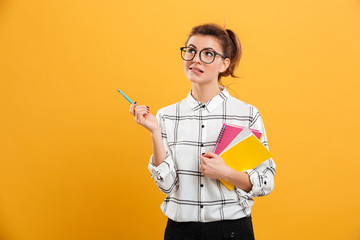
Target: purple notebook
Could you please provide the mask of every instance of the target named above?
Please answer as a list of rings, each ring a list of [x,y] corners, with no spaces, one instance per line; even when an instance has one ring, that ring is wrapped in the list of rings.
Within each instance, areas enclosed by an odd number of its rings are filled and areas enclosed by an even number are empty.
[[[237,125],[224,123],[220,132],[215,146],[213,152],[219,155],[235,138],[245,127],[239,126]],[[260,140],[262,136],[261,132],[255,129],[250,128],[251,132]]]

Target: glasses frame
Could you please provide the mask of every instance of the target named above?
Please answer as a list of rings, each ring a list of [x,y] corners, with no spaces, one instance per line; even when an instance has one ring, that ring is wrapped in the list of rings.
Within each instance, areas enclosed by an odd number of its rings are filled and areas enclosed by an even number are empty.
[[[205,49],[207,48],[200,50],[199,52],[199,56],[201,61],[206,64],[210,64],[215,61],[216,55],[222,56],[221,57],[224,59],[226,59],[226,57],[219,53],[213,50],[209,49]],[[180,47],[181,53],[181,58],[186,61],[192,61],[195,57],[198,51],[197,49],[190,47]],[[201,55],[202,51],[204,51],[205,50],[210,51],[214,53],[215,55],[212,61],[210,62],[205,62],[201,59]],[[188,60],[184,59],[182,55],[183,49],[185,49],[186,48],[190,48],[196,51],[195,52],[195,53],[193,57],[191,58],[193,59]]]

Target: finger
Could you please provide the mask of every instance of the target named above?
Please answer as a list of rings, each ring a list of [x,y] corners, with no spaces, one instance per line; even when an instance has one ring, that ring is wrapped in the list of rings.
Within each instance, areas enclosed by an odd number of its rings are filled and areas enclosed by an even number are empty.
[[[140,118],[139,113],[139,111],[141,111],[143,105],[136,105],[136,108],[134,105],[134,109],[135,121],[138,122],[139,122]]]
[[[136,114],[139,110],[144,109],[144,105],[134,105],[133,108],[133,112],[135,116]]]
[[[205,170],[204,167],[201,171],[202,174],[205,175]]]
[[[130,105],[130,109],[129,112],[133,115],[135,115],[135,111],[134,110],[136,105],[137,107],[137,102],[134,102],[134,103]]]
[[[133,104],[131,104],[130,107],[129,112],[133,115],[134,115]]]
[[[139,122],[140,120],[142,115],[141,114],[141,108],[139,107],[135,107],[138,109],[135,109],[135,118],[136,122],[140,123]]]
[[[143,108],[145,109],[145,115],[150,113],[150,111],[148,107]]]
[[[216,158],[218,155],[212,152],[204,152],[206,153],[202,156],[205,156],[209,158]]]
[[[136,110],[136,117],[138,121],[142,119],[143,118],[143,114],[144,116],[147,112],[143,106],[141,109],[139,105],[139,109]]]
[[[146,109],[148,108],[144,105],[140,105],[142,106],[139,106],[138,112],[142,114],[140,115],[144,115],[148,113],[149,113],[149,109]]]
[[[135,111],[142,110],[147,110],[147,107],[144,105],[136,105],[136,108],[134,108]]]

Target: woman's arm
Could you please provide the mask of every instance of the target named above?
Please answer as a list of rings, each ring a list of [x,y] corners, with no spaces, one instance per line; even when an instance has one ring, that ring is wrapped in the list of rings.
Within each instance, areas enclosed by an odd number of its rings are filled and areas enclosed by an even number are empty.
[[[151,132],[152,143],[153,149],[153,157],[152,161],[154,165],[155,166],[157,167],[158,166],[164,161],[166,157],[166,153],[161,133],[161,129],[160,128],[153,132]]]
[[[157,118],[159,124],[159,128],[151,132],[152,141],[153,145],[153,153],[150,158],[148,168],[152,176],[160,190],[165,194],[169,194],[178,189],[178,176],[175,167],[171,150],[168,145],[167,135],[161,114],[161,110],[159,110],[156,115],[156,120]]]
[[[233,184],[237,187],[243,190],[248,193],[252,188],[252,184],[250,180],[250,177],[247,172],[240,172],[234,169],[229,167],[229,168],[226,174],[225,175],[224,180],[225,180]]]
[[[144,105],[137,106],[135,101],[130,107],[130,113],[135,116],[135,121],[150,131],[152,139],[153,147],[153,154],[151,155],[148,167],[152,177],[154,179],[160,190],[166,194],[169,194],[178,188],[178,177],[175,168],[174,162],[172,158],[172,154],[169,148],[167,140],[167,136],[161,113],[159,109],[155,116],[151,114],[148,107]]]
[[[235,191],[237,191],[240,196],[246,196],[252,198],[261,196],[265,196],[269,194],[273,191],[274,187],[274,181],[276,169],[276,165],[273,159],[274,158],[270,158],[265,161],[253,169],[249,169],[244,171],[249,175],[252,185],[252,189],[248,192],[245,193],[235,187]],[[261,143],[269,150],[269,145],[267,140],[267,136],[261,115],[256,107],[253,107],[252,123],[248,126],[253,129],[257,129],[264,134],[261,139]]]

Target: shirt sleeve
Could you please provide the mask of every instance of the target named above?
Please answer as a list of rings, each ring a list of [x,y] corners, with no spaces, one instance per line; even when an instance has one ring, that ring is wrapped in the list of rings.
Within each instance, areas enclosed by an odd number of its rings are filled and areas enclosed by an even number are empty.
[[[156,167],[152,162],[153,158],[153,154],[151,155],[148,167],[152,177],[161,191],[166,194],[169,194],[178,189],[179,185],[178,184],[178,177],[173,159],[172,155],[173,155],[169,147],[167,139],[167,135],[166,130],[164,126],[164,119],[163,121],[161,110],[159,110],[156,115],[157,120],[158,120],[161,131],[162,138],[166,153],[165,160],[161,164]]]
[[[252,184],[252,189],[248,193],[241,189],[235,186],[235,190],[240,196],[244,197],[251,198],[268,195],[273,190],[274,186],[274,179],[276,170],[276,166],[274,160],[270,158],[260,164],[253,169],[242,171],[248,173],[250,177],[250,180]],[[252,106],[253,109],[252,120],[248,128],[259,130],[263,135],[260,141],[270,152],[268,143],[264,125],[260,114],[257,108]]]

